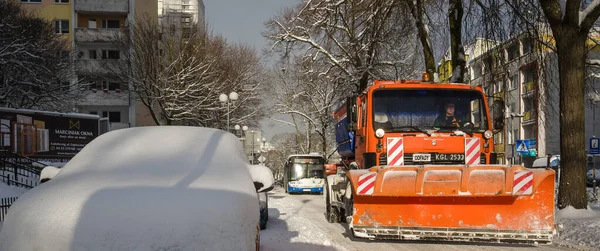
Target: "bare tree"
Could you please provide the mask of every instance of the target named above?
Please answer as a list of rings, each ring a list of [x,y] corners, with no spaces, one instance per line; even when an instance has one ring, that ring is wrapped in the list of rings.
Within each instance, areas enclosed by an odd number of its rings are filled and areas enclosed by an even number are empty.
[[[124,81],[130,83],[139,100],[146,106],[155,122],[159,125],[180,124],[224,128],[226,114],[229,110],[218,101],[219,94],[234,91],[238,92],[241,98],[234,106],[230,107],[229,112],[240,116],[232,116],[232,122],[256,122],[262,114],[259,108],[260,102],[258,95],[262,74],[262,64],[254,51],[244,46],[231,46],[222,38],[208,34],[198,27],[181,27],[170,25],[161,25],[147,16],[137,17],[130,26],[134,34],[123,32],[114,38],[114,43],[123,51],[131,51],[126,57],[131,71],[121,71],[128,66],[120,65],[110,70]]]
[[[335,1],[319,0],[317,1],[305,1],[294,8],[286,10],[283,14],[269,21],[264,35],[274,41],[274,48],[284,57],[294,53],[300,49],[303,57],[313,60],[322,60],[328,63],[319,72],[326,74],[332,73],[336,75],[344,76],[346,83],[355,85],[355,92],[360,92],[366,88],[370,80],[375,78],[380,79],[395,75],[396,78],[414,75],[414,52],[415,46],[412,27],[409,23],[405,14],[404,6],[392,0],[347,0]]]
[[[317,69],[322,66],[322,62],[310,61],[304,62],[295,62],[295,64],[289,64],[284,71],[278,74],[278,80],[272,88],[274,94],[270,96],[276,97],[275,104],[275,111],[280,114],[292,115],[292,122],[282,122],[295,128],[297,137],[302,137],[306,138],[307,146],[301,145],[302,152],[307,153],[316,149],[326,155],[331,150],[332,142],[331,136],[334,124],[331,115],[345,94],[352,91],[349,87],[342,82],[343,78],[336,78],[324,74],[320,74]],[[300,121],[305,122],[301,124],[306,130],[305,134],[300,132]],[[318,149],[314,147],[317,140],[313,140],[315,132],[318,138]]]
[[[586,157],[585,152],[580,150],[585,143],[585,109],[584,104],[586,48],[586,43],[590,30],[600,15],[600,0],[595,0],[586,6],[582,6],[582,1],[570,0],[562,8],[559,0],[540,0],[540,5],[551,28],[556,44],[560,84],[560,110],[561,138],[561,165],[563,169],[559,191],[559,207],[563,208],[569,206],[582,209],[587,207],[587,196],[585,188],[585,175]]]
[[[31,13],[21,9],[21,4],[13,0],[0,1],[0,39],[0,102],[2,106],[21,108],[31,108],[63,111],[72,109],[76,101],[83,97],[80,91],[82,83],[74,81],[73,57],[67,40],[55,33],[54,24]]]
[[[416,27],[418,32],[418,36],[422,47],[426,70],[432,76],[434,76],[436,72],[436,64],[435,60],[432,46],[427,18],[426,13],[424,0],[410,0],[406,2],[410,9],[413,18],[414,18]]]

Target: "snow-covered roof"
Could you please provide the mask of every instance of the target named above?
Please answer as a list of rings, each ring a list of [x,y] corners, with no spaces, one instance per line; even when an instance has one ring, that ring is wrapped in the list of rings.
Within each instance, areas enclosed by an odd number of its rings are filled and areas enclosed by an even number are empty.
[[[36,187],[24,194],[11,206],[0,236],[0,250],[33,250],[39,247],[50,250],[196,250],[200,247],[205,250],[244,250],[254,246],[259,214],[258,198],[249,171],[249,165],[244,159],[241,143],[233,134],[219,130],[206,128],[169,126],[122,129],[103,134],[84,147],[52,180]]]

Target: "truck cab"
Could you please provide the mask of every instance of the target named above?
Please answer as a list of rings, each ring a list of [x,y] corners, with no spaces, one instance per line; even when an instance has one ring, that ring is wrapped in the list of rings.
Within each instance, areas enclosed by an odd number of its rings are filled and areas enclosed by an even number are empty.
[[[360,95],[348,98],[346,105],[341,107],[334,115],[338,120],[336,127],[336,138],[339,145],[339,153],[344,158],[354,160],[360,169],[367,169],[374,166],[387,166],[433,164],[495,164],[496,158],[493,148],[493,124],[500,130],[503,126],[503,104],[500,100],[495,106],[499,107],[496,121],[492,123],[487,101],[481,88],[463,84],[430,83],[426,81],[412,80],[408,81],[376,81]],[[453,113],[447,112],[453,109]]]

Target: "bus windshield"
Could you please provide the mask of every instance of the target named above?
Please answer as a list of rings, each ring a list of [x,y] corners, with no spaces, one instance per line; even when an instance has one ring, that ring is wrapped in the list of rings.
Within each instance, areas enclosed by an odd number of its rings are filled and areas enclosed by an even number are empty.
[[[488,129],[486,111],[482,94],[474,90],[455,90],[437,89],[417,90],[395,89],[384,89],[373,92],[373,123],[375,131],[380,128],[389,131],[409,131],[417,129],[422,130],[434,129],[438,130],[451,129],[464,126],[467,123],[472,123],[473,132],[482,132]]]
[[[298,180],[305,178],[324,178],[324,160],[321,158],[295,158],[292,162],[291,168],[289,170],[289,179],[293,181]]]

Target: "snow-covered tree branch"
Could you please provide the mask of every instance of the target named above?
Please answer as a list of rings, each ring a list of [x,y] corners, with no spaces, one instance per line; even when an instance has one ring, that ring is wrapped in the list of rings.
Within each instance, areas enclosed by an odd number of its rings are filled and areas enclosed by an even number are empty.
[[[73,61],[74,57],[70,49],[68,41],[55,32],[53,22],[37,17],[33,14],[21,9],[20,2],[12,1],[0,1],[0,41],[0,105],[9,107],[22,108],[31,108],[64,111],[70,111],[82,96],[80,91],[81,83],[74,81]]]

